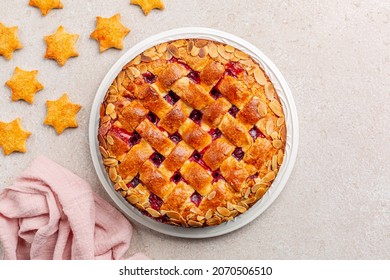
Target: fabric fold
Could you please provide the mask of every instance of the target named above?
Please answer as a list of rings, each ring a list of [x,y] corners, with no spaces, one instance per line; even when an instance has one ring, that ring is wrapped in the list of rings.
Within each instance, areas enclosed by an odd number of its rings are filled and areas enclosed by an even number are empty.
[[[107,202],[94,193],[88,183],[68,170],[49,159],[41,156],[34,160],[30,167],[9,187],[4,189],[0,194],[0,240],[5,250],[4,259],[12,260],[19,259],[72,259],[76,260],[107,259],[122,259],[129,248],[132,235],[132,226],[124,216]],[[143,254],[136,254],[132,258],[147,259]]]

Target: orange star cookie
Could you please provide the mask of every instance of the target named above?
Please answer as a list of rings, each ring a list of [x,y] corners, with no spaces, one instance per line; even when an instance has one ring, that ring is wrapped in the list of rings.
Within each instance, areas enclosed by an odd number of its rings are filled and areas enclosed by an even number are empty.
[[[97,21],[97,25],[95,30],[91,33],[90,37],[98,41],[100,46],[100,53],[108,49],[113,47],[119,49],[123,49],[123,39],[131,30],[122,25],[120,18],[120,14],[117,14],[109,18],[96,17]]]
[[[14,51],[23,47],[19,40],[17,35],[18,27],[11,27],[9,28],[0,23],[0,55],[4,56],[7,60],[10,60]]]
[[[54,101],[48,100],[46,101],[47,113],[46,118],[43,123],[47,125],[53,126],[57,133],[60,134],[67,128],[72,127],[78,127],[78,123],[76,117],[76,116],[79,111],[81,107],[79,104],[75,104],[70,102],[68,95],[65,92],[60,98]]]
[[[46,53],[45,54],[45,58],[52,59],[56,60],[60,66],[64,66],[67,60],[71,57],[76,57],[79,55],[76,49],[75,45],[79,37],[79,34],[70,34],[66,32],[63,26],[60,26],[54,34],[43,37],[47,45]]]
[[[16,118],[16,119],[9,123],[1,122],[0,120],[0,145],[2,148],[5,155],[9,155],[13,152],[26,152],[26,142],[27,138],[32,134],[30,132],[26,131],[21,127],[21,123],[20,118]]]
[[[154,9],[164,9],[165,7],[163,1],[159,0],[131,0],[131,4],[140,6],[146,16],[149,12]]]
[[[12,78],[5,83],[12,91],[12,100],[15,101],[22,99],[31,104],[32,104],[34,100],[34,96],[36,93],[44,88],[37,79],[38,72],[37,70],[29,71],[25,71],[17,67],[16,67]]]
[[[39,8],[43,16],[45,16],[53,9],[62,9],[63,7],[61,0],[30,0],[28,5]]]

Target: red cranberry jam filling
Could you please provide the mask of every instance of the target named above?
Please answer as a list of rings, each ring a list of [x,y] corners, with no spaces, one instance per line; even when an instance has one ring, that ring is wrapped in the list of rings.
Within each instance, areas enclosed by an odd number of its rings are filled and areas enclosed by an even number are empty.
[[[151,84],[155,82],[157,78],[157,76],[156,76],[152,73],[148,71],[148,72],[143,73],[142,75],[144,79],[147,83]]]
[[[232,61],[226,64],[226,73],[231,76],[236,77],[242,72],[244,71],[242,67],[240,66],[238,62],[234,62]]]
[[[177,132],[169,136],[169,137],[171,140],[172,141],[176,144],[180,142],[182,139],[179,133]]]
[[[171,177],[170,181],[175,182],[173,183],[177,184],[181,181],[183,181],[183,178],[179,171],[177,171],[177,173],[176,171],[172,177]]]
[[[168,94],[164,96],[164,98],[169,104],[173,105],[181,98],[172,91],[168,91],[170,92]]]
[[[159,167],[164,160],[165,159],[164,156],[156,152],[154,153],[150,156],[150,159],[155,166],[158,167]]]
[[[244,152],[241,147],[237,147],[232,154],[232,156],[236,158],[238,161],[242,160],[244,156]]]
[[[157,125],[158,121],[159,123],[159,119],[154,113],[150,112],[149,112],[147,115],[148,120],[154,124]]]
[[[219,169],[215,170],[212,174],[213,179],[212,183],[216,182],[221,179],[223,179],[223,178],[222,174],[221,174]]]
[[[189,117],[192,120],[196,123],[200,125],[200,123],[202,116],[202,112],[198,110],[194,109],[191,113]]]
[[[116,135],[119,139],[126,143],[128,143],[131,138],[132,134],[125,130],[117,127],[112,127],[111,130],[112,133]]]
[[[141,141],[141,136],[135,131],[134,131],[130,138],[128,142],[130,146],[133,146],[137,144]]]
[[[149,197],[149,199],[150,207],[153,208],[153,209],[158,211],[163,203],[163,200],[159,198],[159,197],[152,193],[151,193]]]
[[[222,95],[219,90],[214,87],[211,91],[210,94],[214,99],[217,99],[222,96]]]
[[[198,71],[192,71],[186,76],[195,83],[198,84],[200,84],[201,80],[200,81],[200,76]]]
[[[209,133],[212,137],[213,140],[215,140],[221,137],[222,136],[222,132],[217,128],[215,129],[211,129],[209,132]]]
[[[255,125],[250,131],[249,129],[249,134],[251,135],[254,140],[256,140],[258,137],[265,138],[265,136]]]
[[[132,180],[132,181],[127,184],[126,184],[128,188],[134,188],[140,184],[141,182],[139,178],[139,174],[137,174]]]
[[[203,197],[197,192],[196,191],[191,195],[190,200],[190,201],[196,205],[198,207],[200,203],[201,202]]]
[[[197,151],[193,151],[195,152],[191,155],[190,159],[193,159],[195,161],[200,161],[202,159],[202,155]]]
[[[236,116],[239,111],[239,109],[234,105],[232,105],[232,106],[229,110],[228,112],[234,117]]]

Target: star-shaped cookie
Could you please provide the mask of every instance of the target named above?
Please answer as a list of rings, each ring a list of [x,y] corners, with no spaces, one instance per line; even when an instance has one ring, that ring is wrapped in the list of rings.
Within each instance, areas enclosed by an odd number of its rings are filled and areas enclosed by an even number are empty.
[[[39,8],[43,16],[45,16],[53,9],[62,9],[63,7],[61,0],[30,0],[28,5]]]
[[[31,134],[30,132],[26,131],[21,127],[21,123],[20,118],[16,118],[16,119],[9,123],[1,122],[0,120],[0,145],[2,148],[5,155],[9,155],[13,152],[23,152],[23,153],[27,151],[26,146],[26,140]]]
[[[146,16],[149,12],[154,9],[164,9],[165,7],[163,1],[159,0],[131,0],[131,2],[129,3],[140,6]]]
[[[11,79],[6,82],[6,85],[11,89],[12,93],[11,97],[13,101],[24,100],[29,103],[32,104],[34,100],[34,95],[39,91],[43,89],[42,84],[37,80],[38,70],[27,71],[23,70],[18,67],[16,67],[13,75]]]
[[[96,17],[97,21],[97,25],[95,30],[91,33],[90,37],[98,41],[100,46],[100,53],[110,48],[123,49],[123,39],[131,30],[127,28],[121,23],[120,18],[120,14],[116,14],[110,18]]]
[[[47,45],[46,53],[45,54],[45,58],[52,59],[56,60],[60,66],[64,66],[67,60],[71,57],[76,57],[79,55],[76,49],[75,45],[79,37],[79,34],[70,34],[66,32],[63,26],[60,26],[54,34],[43,37]]]
[[[53,126],[57,133],[60,134],[67,128],[73,127],[78,127],[78,123],[76,117],[76,116],[79,111],[81,107],[79,104],[75,104],[70,102],[68,95],[65,93],[58,99],[53,101],[49,100],[46,101],[47,113],[46,118],[43,123],[47,125]]]
[[[17,35],[18,27],[11,27],[9,28],[0,23],[0,55],[4,56],[7,60],[10,60],[14,51],[23,47],[19,40]]]

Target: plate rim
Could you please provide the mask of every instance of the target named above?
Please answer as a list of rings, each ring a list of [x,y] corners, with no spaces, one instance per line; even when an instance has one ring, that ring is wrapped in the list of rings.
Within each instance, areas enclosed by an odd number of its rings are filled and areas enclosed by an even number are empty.
[[[187,27],[171,29],[151,36],[141,41],[126,51],[111,67],[102,80],[96,92],[91,108],[89,122],[89,139],[90,153],[95,171],[103,187],[117,208],[129,219],[158,232],[171,236],[186,238],[206,238],[220,236],[242,228],[260,216],[276,199],[284,188],[295,164],[298,150],[299,134],[299,130],[298,115],[292,93],[284,77],[276,66],[262,51],[252,44],[245,40],[232,34],[215,29],[198,27]],[[143,51],[155,45],[165,42],[178,39],[197,38],[204,38],[210,37],[217,41],[237,46],[237,44],[249,50],[256,55],[255,60],[260,63],[263,63],[270,69],[281,86],[286,98],[290,113],[291,129],[287,129],[287,136],[291,146],[287,164],[284,161],[281,168],[285,168],[282,176],[278,175],[265,195],[266,199],[265,203],[263,198],[251,207],[247,212],[240,215],[231,221],[215,226],[200,228],[183,228],[165,224],[158,222],[146,217],[142,214],[133,206],[128,203],[113,187],[107,176],[103,171],[101,156],[99,159],[97,135],[100,107],[107,90],[124,65]],[[264,202],[260,208],[255,206],[260,204],[260,202]]]

